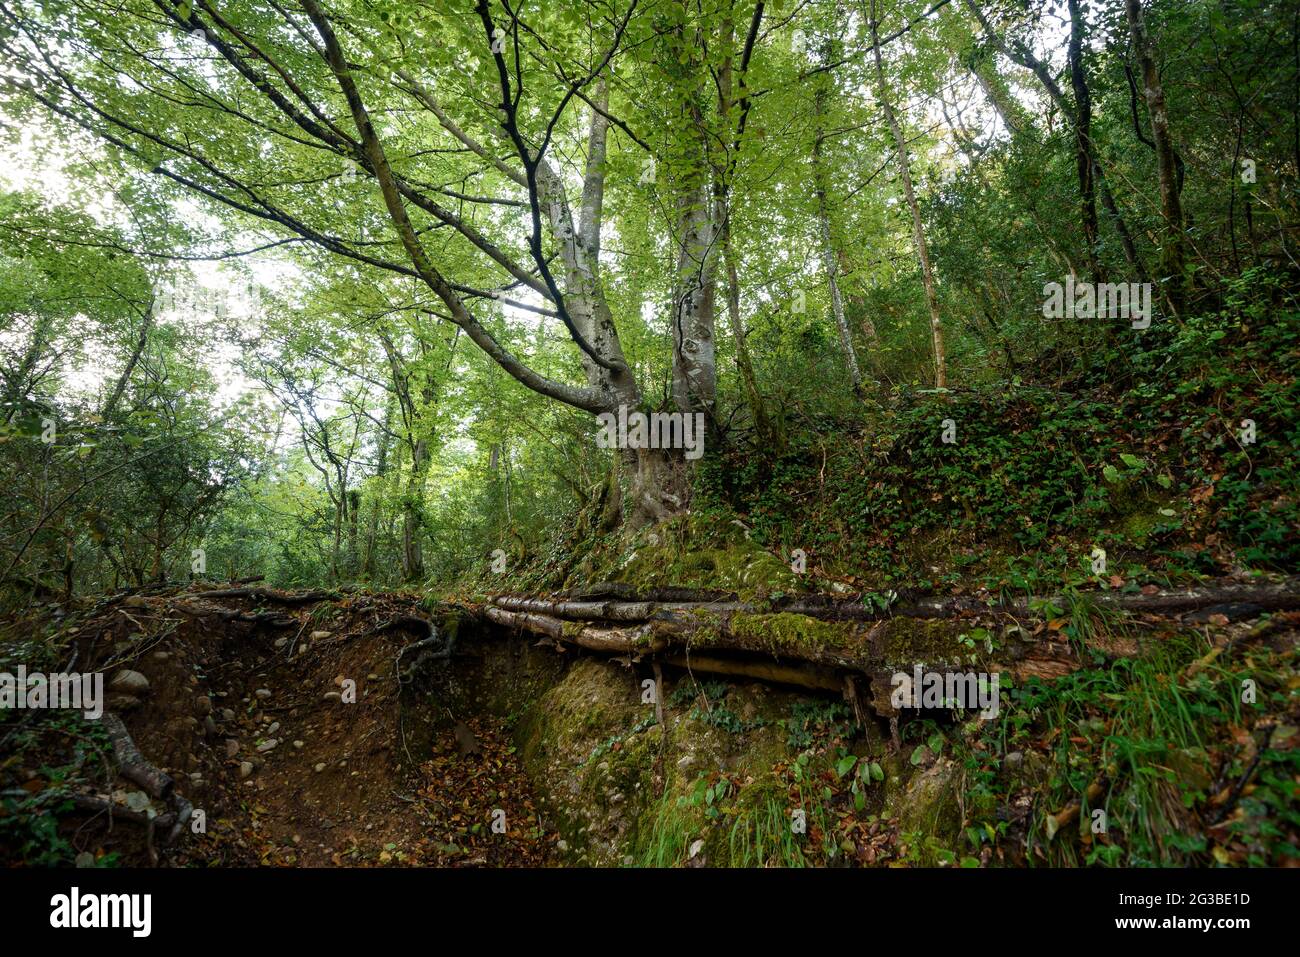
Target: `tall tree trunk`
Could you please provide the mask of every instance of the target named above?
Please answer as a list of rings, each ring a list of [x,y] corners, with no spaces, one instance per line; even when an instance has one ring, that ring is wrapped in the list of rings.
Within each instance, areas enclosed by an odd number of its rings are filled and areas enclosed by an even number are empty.
[[[420,580],[424,573],[422,546],[422,523],[425,482],[429,458],[428,439],[419,436],[411,446],[411,467],[403,497],[403,539],[402,565],[404,581],[413,582]]]
[[[1083,229],[1086,259],[1089,265],[1090,279],[1098,281],[1100,271],[1097,258],[1098,238],[1098,227],[1091,143],[1091,97],[1083,61],[1083,44],[1085,25],[1082,14],[1080,0],[1068,0],[1070,19],[1070,33],[1068,45],[1068,58],[1072,88],[1075,101],[1075,121],[1076,165],[1081,201],[1081,221]]]
[[[825,87],[820,87],[814,94],[814,138],[812,154],[813,180],[823,266],[826,273],[831,298],[832,310],[849,371],[851,384],[856,394],[861,388],[862,378],[859,363],[846,318],[843,299],[838,278],[838,260],[834,245],[826,193],[826,183],[827,175],[822,155],[824,105]]]
[[[921,216],[913,187],[906,143],[898,118],[890,100],[883,69],[876,12],[876,0],[872,0],[869,20],[877,79],[877,95],[881,103],[895,140],[900,174],[906,200],[912,216],[914,243],[920,267],[930,318],[936,388],[947,388],[945,347],[937,294]]]
[[[151,300],[148,306],[141,315],[141,327],[132,352],[115,385],[100,412],[101,417],[107,421],[111,418],[129,383],[130,377],[143,354],[153,325],[155,303]]]
[[[330,567],[331,581],[337,584],[341,579],[341,568],[342,538],[345,519],[345,497],[346,493],[341,490],[335,502],[333,525],[333,535],[331,549]]]
[[[375,559],[380,515],[386,484],[393,412],[391,400],[386,406],[382,430],[378,439],[376,470],[374,478],[376,487],[371,496],[370,506],[361,567],[361,576],[367,580],[374,574],[376,567]]]
[[[777,438],[757,384],[747,343],[747,337],[740,308],[740,287],[728,220],[724,218],[721,238],[722,250],[727,276],[727,305],[737,364],[748,405],[754,420],[756,434],[760,443],[767,447],[772,447]]]
[[[673,395],[676,408],[683,413],[703,412],[713,433],[716,384],[716,352],[714,339],[716,271],[719,235],[715,218],[714,186],[710,176],[710,154],[704,106],[706,72],[700,58],[705,38],[697,35],[687,36],[685,26],[673,37],[688,61],[673,75],[682,92],[680,152],[671,165],[676,209],[675,231],[678,246],[673,288],[672,338],[673,344]]]
[[[38,313],[34,320],[32,337],[16,369],[5,377],[5,400],[3,414],[6,425],[12,421],[20,409],[21,400],[36,386],[33,377],[36,366],[44,352],[51,334],[53,320],[46,313]]]
[[[711,423],[713,416],[716,385],[716,354],[714,338],[715,308],[715,278],[717,236],[712,214],[713,204],[707,175],[702,170],[689,174],[695,181],[684,188],[677,201],[677,224],[679,247],[673,294],[673,397],[680,412],[704,412]]]
[[[759,443],[768,448],[776,448],[781,444],[757,385],[740,306],[740,287],[732,234],[732,179],[743,143],[742,135],[749,103],[745,89],[745,76],[755,37],[763,15],[764,4],[760,1],[756,6],[750,31],[739,67],[740,100],[736,96],[734,0],[722,26],[722,41],[726,54],[718,73],[719,111],[726,129],[733,137],[730,154],[722,150],[722,165],[725,172],[715,180],[716,219],[719,224],[719,238],[727,281],[726,300],[738,370]]]
[[[347,533],[346,574],[349,579],[354,579],[359,571],[360,547],[360,529],[359,522],[361,507],[361,492],[354,488],[345,493],[347,505]]]
[[[855,293],[851,284],[845,291],[846,297],[860,317],[860,327],[868,347],[868,366],[879,368],[882,345],[875,323],[870,314],[867,302],[860,290]],[[848,275],[853,271],[847,255],[842,245],[837,250],[840,276]]]
[[[539,168],[539,185],[566,270],[569,309],[575,324],[600,353],[615,359],[616,370],[606,369],[583,354],[582,359],[589,385],[607,398],[607,411],[616,413],[620,407],[633,412],[641,403],[641,393],[626,361],[602,286],[599,265],[608,128],[608,88],[602,79],[593,88],[581,206],[577,218],[573,215],[560,177],[546,164]],[[686,505],[685,463],[680,450],[620,450],[615,457],[615,468],[628,489],[626,496],[617,482],[619,494],[608,497],[606,512],[616,511],[628,504],[627,522],[631,529],[672,517]],[[712,365],[696,374],[708,398],[707,414],[711,420],[715,371]],[[707,357],[712,363],[712,275],[707,274]],[[674,314],[674,383],[683,377],[677,318]],[[701,220],[711,225],[707,204]],[[704,175],[703,184],[707,201],[708,179]],[[710,268],[717,254],[709,256]]]
[[[1177,179],[1177,155],[1172,143],[1163,86],[1155,63],[1140,0],[1126,0],[1126,8],[1134,49],[1142,74],[1144,94],[1149,113],[1157,163],[1162,213],[1165,223],[1165,235],[1161,247],[1163,277],[1167,283],[1169,301],[1175,313],[1182,312],[1185,300],[1186,258],[1183,214]]]
[[[1073,105],[1068,101],[1048,66],[1039,59],[1022,43],[1011,44],[996,32],[976,0],[965,0],[967,8],[977,20],[985,34],[996,47],[1013,62],[1031,71],[1039,81],[1056,107],[1071,125],[1072,129],[1078,130],[1079,120]],[[1126,260],[1142,282],[1148,282],[1147,271],[1139,256],[1132,235],[1114,197],[1096,146],[1089,134],[1086,143],[1092,163],[1092,176],[1103,203],[1120,239]]]
[[[967,67],[975,78],[986,98],[993,107],[1009,132],[1014,136],[1028,125],[1024,110],[1008,88],[1005,79],[999,74],[991,51],[977,50],[971,54],[966,63]]]

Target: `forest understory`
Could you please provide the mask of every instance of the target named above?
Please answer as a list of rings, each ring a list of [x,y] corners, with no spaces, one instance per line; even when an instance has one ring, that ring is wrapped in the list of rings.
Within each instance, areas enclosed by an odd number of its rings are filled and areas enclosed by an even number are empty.
[[[1300,860],[1300,8],[1298,0],[307,0],[0,0],[0,863],[13,868],[562,867],[1293,868]]]
[[[857,602],[800,599],[806,617],[775,606],[735,612],[737,595],[646,594],[641,600],[610,584],[552,600],[498,595],[480,606],[366,591],[282,592],[255,586],[158,586],[41,610],[24,628],[53,628],[71,662],[108,675],[107,721],[21,719],[5,733],[6,863],[154,866],[934,865],[986,866],[1094,861],[1149,854],[1146,863],[1290,864],[1300,837],[1285,815],[1295,811],[1290,774],[1300,717],[1291,693],[1299,685],[1300,589],[1294,580],[1256,581],[1137,593],[1120,612],[1076,596],[1034,605],[1060,617],[1045,622],[1028,607],[943,596],[864,616]],[[888,674],[944,655],[974,665],[979,644],[1010,664],[990,666],[1018,690],[1005,715],[981,718],[936,707],[905,716],[890,704]],[[1267,706],[1247,715],[1213,685],[1238,672],[1258,677]],[[1088,828],[1091,808],[1115,807],[1117,796],[1132,808],[1098,836]],[[514,611],[540,604],[570,620]],[[682,634],[680,616],[711,610]],[[625,600],[591,600],[590,592],[621,591]],[[794,811],[805,813],[806,830],[789,831]]]

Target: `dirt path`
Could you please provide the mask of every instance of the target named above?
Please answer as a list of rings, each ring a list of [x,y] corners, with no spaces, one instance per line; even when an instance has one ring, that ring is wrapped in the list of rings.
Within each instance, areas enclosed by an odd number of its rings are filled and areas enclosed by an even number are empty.
[[[279,865],[519,866],[543,864],[549,843],[534,811],[531,791],[504,728],[486,718],[466,717],[474,753],[461,754],[451,720],[440,721],[433,701],[403,703],[392,662],[406,637],[353,636],[350,621],[347,630],[316,629],[317,640],[290,660],[278,653],[262,670],[227,669],[231,686],[224,699],[238,698],[215,750],[224,760],[222,779],[227,816],[210,835],[211,855],[234,862]],[[200,854],[205,841],[193,844]]]
[[[140,601],[80,625],[87,642],[148,681],[148,691],[112,702],[144,756],[176,780],[176,788],[206,817],[206,831],[187,835],[162,860],[180,865],[354,866],[536,866],[546,863],[555,841],[535,813],[532,793],[506,729],[495,719],[465,715],[459,744],[454,718],[429,695],[401,687],[393,667],[398,651],[417,638],[401,629],[377,627],[396,614],[393,596],[366,596],[287,609],[293,625],[275,628],[237,623],[211,615],[178,615],[165,597]],[[77,830],[78,848],[97,855],[116,850],[128,863],[149,864],[141,827],[92,819]],[[96,782],[106,797],[127,798],[120,782]],[[255,600],[221,603],[257,612]],[[155,642],[144,637],[159,630],[166,636]]]

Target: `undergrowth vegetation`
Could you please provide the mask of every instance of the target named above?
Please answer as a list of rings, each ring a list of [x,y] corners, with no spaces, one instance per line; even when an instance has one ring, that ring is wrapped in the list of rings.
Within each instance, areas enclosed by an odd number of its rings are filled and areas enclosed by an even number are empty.
[[[1136,577],[1207,574],[1239,566],[1284,571],[1300,564],[1300,485],[1294,451],[1300,438],[1300,391],[1293,371],[1300,361],[1300,314],[1291,306],[1271,307],[1272,287],[1258,274],[1244,279],[1239,296],[1213,316],[1194,318],[1131,355],[1122,348],[1098,356],[1095,368],[1051,386],[1012,381],[983,388],[897,397],[892,403],[869,403],[858,417],[834,421],[810,418],[787,430],[786,447],[769,455],[738,447],[707,463],[696,507],[718,510],[719,522],[740,515],[755,540],[782,554],[801,547],[820,571],[870,588],[974,577],[1029,586],[1025,571],[1057,581],[1096,545],[1110,545],[1116,567],[1130,566]],[[1117,368],[1124,370],[1118,382],[1107,376]]]

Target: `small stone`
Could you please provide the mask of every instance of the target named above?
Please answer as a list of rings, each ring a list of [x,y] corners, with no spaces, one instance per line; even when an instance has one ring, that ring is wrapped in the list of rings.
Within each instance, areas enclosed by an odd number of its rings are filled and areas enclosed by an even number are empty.
[[[279,730],[280,726],[280,722],[274,721],[268,728],[266,733],[269,735],[273,735]]]
[[[269,699],[272,694],[270,690],[265,688],[260,688],[255,690],[255,696],[260,699]]]
[[[332,692],[334,691],[325,693],[323,697],[325,701],[337,703],[341,703],[342,699],[342,695],[338,692]]]
[[[150,687],[148,679],[140,672],[127,669],[121,669],[114,675],[109,684],[110,691],[134,695],[142,695],[149,693]]]
[[[331,637],[331,632],[327,630],[317,630],[310,633],[309,638],[311,641],[315,641]]]
[[[247,779],[253,774],[254,766],[251,761],[243,761],[239,767],[239,774],[241,779]]]
[[[256,749],[259,753],[266,753],[274,749],[278,746],[279,742],[276,738],[271,738],[258,745]]]
[[[327,765],[323,763],[317,763],[314,767],[314,771],[319,774],[325,770]]]
[[[296,749],[301,749],[305,745],[304,741],[300,740],[294,740],[291,745]]]
[[[374,673],[367,674],[367,680],[374,681],[379,679],[378,674]]]
[[[232,738],[225,741],[225,750],[227,758],[233,758],[238,754],[240,747],[238,740]]]
[[[229,708],[225,708],[221,710],[222,719],[225,721],[233,721],[236,716],[235,710]]]
[[[1003,765],[1009,769],[1017,768],[1023,764],[1024,756],[1023,752],[1019,751],[1014,751],[1005,755],[1003,761]]]
[[[693,859],[698,856],[703,848],[705,843],[703,839],[697,839],[690,844],[689,853],[689,857]]]
[[[289,640],[289,636],[281,636],[274,641],[274,646],[276,650],[282,650]]]
[[[165,662],[169,660],[171,656],[169,652],[165,651],[158,651],[153,654],[154,659],[161,662]]]

